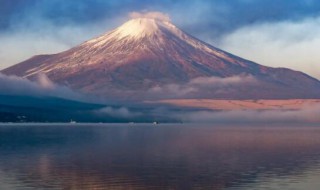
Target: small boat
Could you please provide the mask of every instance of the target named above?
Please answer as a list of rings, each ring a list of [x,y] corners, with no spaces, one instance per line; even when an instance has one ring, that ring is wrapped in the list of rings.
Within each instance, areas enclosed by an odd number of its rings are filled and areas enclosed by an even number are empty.
[[[154,123],[153,121],[153,125],[158,125],[159,123],[155,121]]]

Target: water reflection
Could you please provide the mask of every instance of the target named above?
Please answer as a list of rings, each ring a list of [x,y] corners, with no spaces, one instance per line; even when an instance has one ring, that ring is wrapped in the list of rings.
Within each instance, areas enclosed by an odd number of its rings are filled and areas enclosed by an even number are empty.
[[[221,127],[177,125],[160,125],[156,127],[147,125],[125,126],[107,126],[98,125],[94,126],[0,126],[0,189],[112,189],[239,189],[295,189],[292,187],[307,187],[311,189],[320,185],[319,180],[312,180],[320,177],[320,128],[304,127],[233,127],[227,126]]]

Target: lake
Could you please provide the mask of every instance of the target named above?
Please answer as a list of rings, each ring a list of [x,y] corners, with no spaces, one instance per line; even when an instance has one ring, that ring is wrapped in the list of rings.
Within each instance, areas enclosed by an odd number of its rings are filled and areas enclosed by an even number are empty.
[[[189,124],[165,124],[161,125],[133,124],[27,124],[22,125],[2,124],[0,128],[0,190],[31,190],[35,189],[48,190],[70,189],[74,190],[89,189],[181,189],[248,190],[265,189],[298,190],[302,189],[315,190],[320,189],[320,127],[314,126],[220,126]]]

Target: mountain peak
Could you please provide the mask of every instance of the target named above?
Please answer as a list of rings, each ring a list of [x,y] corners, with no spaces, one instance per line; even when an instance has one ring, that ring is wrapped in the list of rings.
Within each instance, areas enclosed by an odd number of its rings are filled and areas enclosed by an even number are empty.
[[[113,34],[117,36],[117,37],[121,39],[126,37],[141,38],[155,35],[160,33],[163,29],[172,31],[173,30],[177,28],[171,23],[167,21],[160,20],[152,18],[136,18],[128,21],[113,31]]]
[[[147,38],[152,39],[151,37],[157,36],[159,37],[165,33],[179,37],[181,37],[183,32],[177,27],[168,20],[164,20],[155,18],[150,18],[140,17],[138,18],[134,18],[129,20],[117,28],[97,38],[87,41],[84,45],[93,45],[93,47],[101,47],[106,45],[111,40],[128,42],[129,41],[138,41],[144,39],[142,38]]]
[[[132,19],[125,23],[123,25],[116,29],[116,33],[120,34],[117,36],[120,38],[121,38],[129,36],[132,37],[138,38],[152,35],[158,32],[159,30],[160,25],[162,21],[159,21],[155,19],[145,18],[138,18],[136,19]]]

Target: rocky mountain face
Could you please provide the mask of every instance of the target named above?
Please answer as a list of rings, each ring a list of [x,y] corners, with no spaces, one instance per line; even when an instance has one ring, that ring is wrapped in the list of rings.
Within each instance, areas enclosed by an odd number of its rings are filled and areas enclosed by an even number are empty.
[[[230,99],[277,99],[300,98],[320,98],[320,82],[304,73],[283,68],[274,68],[266,67],[233,55],[212,46],[189,35],[167,21],[145,18],[139,18],[130,20],[118,28],[99,37],[88,41],[67,51],[52,55],[40,55],[1,71],[8,75],[15,75],[32,79],[39,74],[44,74],[53,81],[87,93],[97,94],[102,96],[126,99],[179,98],[207,98]]]

